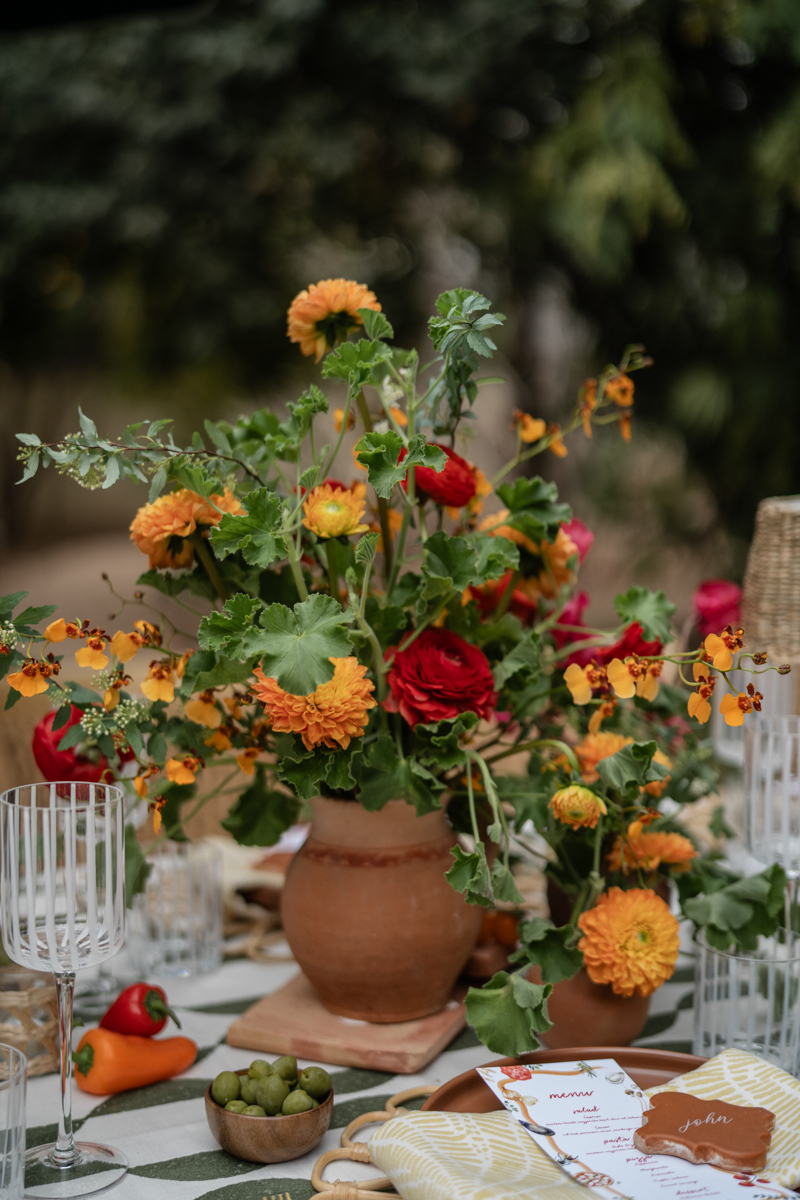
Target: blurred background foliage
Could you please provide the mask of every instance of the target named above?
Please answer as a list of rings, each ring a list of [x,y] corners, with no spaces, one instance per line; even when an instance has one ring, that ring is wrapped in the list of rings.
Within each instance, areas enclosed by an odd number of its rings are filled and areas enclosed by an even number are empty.
[[[643,341],[658,365],[637,383],[638,466],[627,473],[618,451],[573,456],[562,465],[600,513],[622,510],[650,487],[665,536],[680,544],[727,530],[731,572],[738,569],[760,497],[800,490],[797,407],[800,244],[800,6],[788,0],[409,0],[222,0],[189,16],[135,18],[5,36],[0,46],[0,249],[5,539],[12,544],[29,530],[10,435],[16,428],[71,429],[82,388],[95,396],[94,416],[101,398],[194,422],[236,398],[278,393],[300,368],[285,335],[285,308],[297,289],[318,278],[342,274],[376,288],[401,340],[418,338],[436,292],[452,285],[477,286],[510,316],[500,344],[519,406],[550,418],[563,413],[581,376],[617,356],[627,341]]]

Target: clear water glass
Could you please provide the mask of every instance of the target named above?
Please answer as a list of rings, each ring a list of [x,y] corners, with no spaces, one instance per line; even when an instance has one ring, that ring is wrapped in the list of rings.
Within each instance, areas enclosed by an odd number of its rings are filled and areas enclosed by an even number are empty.
[[[696,946],[694,1054],[710,1057],[729,1047],[748,1051],[795,1076],[800,1072],[800,939],[796,933],[780,929],[771,937],[760,937],[755,951],[750,954],[721,952],[708,945],[701,930]]]
[[[22,1200],[24,1193],[26,1130],[26,1084],[27,1062],[25,1055],[15,1047],[0,1042],[0,1152],[0,1200]]]
[[[71,1109],[73,996],[76,972],[104,962],[120,949],[124,935],[125,904],[124,818],[122,793],[108,784],[57,782],[21,786],[0,794],[0,921],[6,954],[20,966],[54,973],[57,985],[61,1082],[61,1112],[56,1143],[27,1150],[25,1189],[28,1196],[83,1197],[105,1189],[124,1177],[128,1162],[118,1150],[99,1144],[73,1141]]]
[[[791,879],[800,878],[800,716],[761,716],[748,723],[745,741],[745,843],[748,850],[757,860],[766,864],[779,863]]]
[[[143,891],[135,896],[129,916],[126,949],[131,964],[143,977],[155,974],[168,977],[201,975],[215,969],[222,961],[223,927],[222,856],[218,847],[206,842],[168,842],[159,843],[146,857],[151,868]]]

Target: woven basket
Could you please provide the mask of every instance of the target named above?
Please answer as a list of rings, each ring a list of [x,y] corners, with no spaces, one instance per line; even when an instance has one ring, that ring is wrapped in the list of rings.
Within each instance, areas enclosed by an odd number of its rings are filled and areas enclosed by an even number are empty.
[[[800,496],[767,498],[760,503],[757,513],[754,537],[750,548],[745,576],[742,609],[742,618],[748,649],[767,650],[771,663],[800,664]]]
[[[51,976],[17,968],[0,969],[0,1042],[12,1045],[28,1057],[28,1075],[33,1077],[59,1070],[58,1039],[57,998],[55,982]]]

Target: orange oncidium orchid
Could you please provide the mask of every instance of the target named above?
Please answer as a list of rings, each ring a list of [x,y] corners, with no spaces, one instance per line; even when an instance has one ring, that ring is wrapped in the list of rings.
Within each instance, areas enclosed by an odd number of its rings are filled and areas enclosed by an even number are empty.
[[[150,663],[148,677],[141,683],[141,690],[148,700],[155,702],[160,700],[166,703],[171,703],[174,699],[175,686],[172,659],[155,660]]]
[[[205,764],[199,756],[188,754],[181,759],[169,758],[166,763],[166,772],[169,782],[181,785],[194,783],[197,773]]]
[[[60,665],[51,654],[44,659],[36,659],[29,657],[25,659],[20,670],[7,675],[8,684],[25,697],[31,697],[42,693],[48,690],[50,678],[60,672]]]
[[[623,661],[617,658],[612,659],[607,668],[608,680],[619,698],[631,698],[635,694],[642,699],[653,701],[657,697],[659,685],[658,679],[662,671],[662,661],[643,659],[633,655]]]

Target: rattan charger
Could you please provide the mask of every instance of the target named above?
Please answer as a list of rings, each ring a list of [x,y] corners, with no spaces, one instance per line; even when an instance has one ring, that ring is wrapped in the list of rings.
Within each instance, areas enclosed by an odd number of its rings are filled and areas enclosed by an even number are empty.
[[[0,970],[0,1042],[11,1045],[26,1055],[28,1076],[37,1076],[57,1071],[59,1067],[58,1042],[57,996],[55,982],[31,972],[16,971],[6,977]],[[13,979],[17,985],[13,988],[9,986]]]

